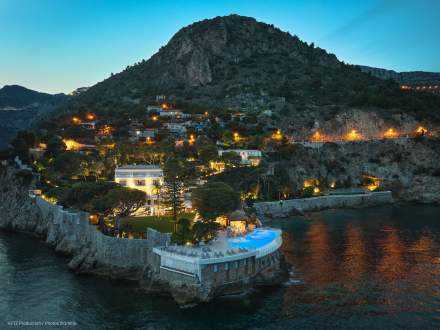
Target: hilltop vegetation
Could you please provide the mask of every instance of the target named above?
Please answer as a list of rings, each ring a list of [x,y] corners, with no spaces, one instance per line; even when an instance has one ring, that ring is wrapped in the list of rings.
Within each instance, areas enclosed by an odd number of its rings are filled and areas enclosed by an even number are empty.
[[[388,117],[393,114],[404,112],[419,119],[424,118],[439,121],[440,97],[433,95],[409,93],[400,90],[398,84],[391,80],[381,80],[361,71],[358,67],[345,64],[324,50],[303,42],[299,38],[265,23],[258,22],[252,18],[231,15],[197,22],[180,30],[170,41],[148,60],[135,64],[99,83],[77,97],[68,108],[77,111],[82,108],[97,112],[142,109],[158,95],[168,95],[177,104],[190,108],[243,110],[249,112],[269,109],[278,112],[283,117],[294,119],[310,112],[317,112],[319,117],[327,119],[350,108],[361,108]]]
[[[16,85],[10,86],[5,86],[0,89],[0,148],[5,147],[19,130],[24,130],[30,127],[35,119],[41,118],[53,111],[69,98],[63,94],[53,94],[42,93]]]

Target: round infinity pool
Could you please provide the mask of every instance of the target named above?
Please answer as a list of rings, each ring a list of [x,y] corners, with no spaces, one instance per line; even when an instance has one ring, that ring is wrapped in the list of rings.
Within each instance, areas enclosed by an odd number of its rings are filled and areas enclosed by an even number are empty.
[[[227,242],[228,247],[234,248],[257,249],[262,247],[270,243],[277,238],[279,234],[278,231],[269,229],[257,229],[241,237],[230,239],[228,243]]]

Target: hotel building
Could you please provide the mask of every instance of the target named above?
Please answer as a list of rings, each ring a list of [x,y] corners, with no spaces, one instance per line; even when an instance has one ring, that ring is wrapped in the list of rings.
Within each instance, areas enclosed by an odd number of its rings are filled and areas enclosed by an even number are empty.
[[[150,214],[161,214],[160,199],[160,188],[163,184],[164,178],[163,171],[159,166],[151,165],[125,165],[127,166],[122,166],[115,169],[115,182],[125,187],[137,189],[146,193],[146,204],[143,211]]]

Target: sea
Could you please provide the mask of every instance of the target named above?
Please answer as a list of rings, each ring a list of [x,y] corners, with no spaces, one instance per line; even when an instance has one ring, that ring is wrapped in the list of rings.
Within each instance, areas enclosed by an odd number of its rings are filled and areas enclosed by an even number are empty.
[[[365,209],[331,210],[294,218],[273,220],[269,225],[283,229],[283,253],[290,269],[289,279],[280,286],[255,290],[247,295],[226,297],[192,308],[181,309],[171,298],[145,294],[134,283],[94,276],[76,275],[67,269],[67,259],[57,255],[38,239],[24,234],[0,232],[0,329],[11,329],[19,325],[25,328],[126,329],[393,329],[440,329],[440,207],[428,206],[397,205]]]

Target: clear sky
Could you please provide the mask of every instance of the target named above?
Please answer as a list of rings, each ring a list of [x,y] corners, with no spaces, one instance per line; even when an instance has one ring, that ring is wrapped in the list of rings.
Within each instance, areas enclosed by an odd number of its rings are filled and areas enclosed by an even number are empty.
[[[361,64],[403,71],[419,70],[440,72],[440,0],[349,0],[345,1],[331,0],[224,0],[118,0],[0,0],[0,87],[6,84],[17,84],[45,92],[70,92],[78,87],[92,85],[108,77],[111,72],[117,73],[130,64],[148,58],[162,46],[182,27],[199,20],[233,13],[252,17],[276,26],[337,55],[339,59],[351,64]]]

